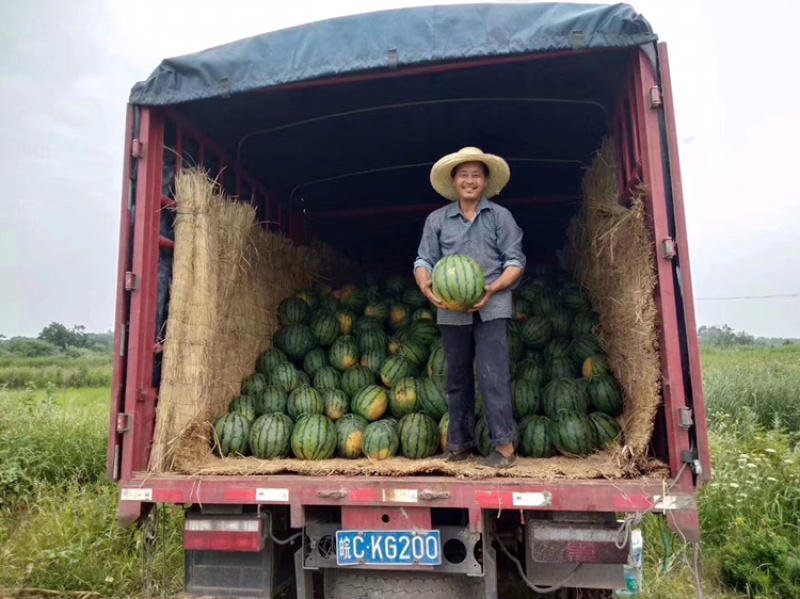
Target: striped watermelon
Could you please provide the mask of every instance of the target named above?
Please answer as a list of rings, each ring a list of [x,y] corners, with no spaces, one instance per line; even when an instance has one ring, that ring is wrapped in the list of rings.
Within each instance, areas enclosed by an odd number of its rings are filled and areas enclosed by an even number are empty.
[[[258,416],[274,413],[286,413],[288,396],[286,392],[281,388],[274,386],[269,386],[262,394],[257,397],[256,410]]]
[[[357,337],[371,330],[384,331],[383,323],[377,319],[365,316],[361,316],[354,322],[352,329],[352,334]]]
[[[248,450],[247,442],[251,424],[249,420],[239,412],[230,412],[217,419],[214,425],[216,441],[216,448],[222,456],[241,455],[246,455]]]
[[[307,414],[323,414],[325,410],[325,405],[318,391],[312,387],[304,385],[295,390],[289,395],[287,403],[287,413],[293,420],[297,420],[301,416]]]
[[[333,344],[336,339],[340,334],[340,325],[335,315],[330,313],[320,312],[313,317],[311,327],[316,343],[324,347],[328,347]]]
[[[368,308],[370,304],[378,302],[381,296],[380,286],[376,283],[371,283],[365,290],[368,302]]]
[[[545,361],[548,362],[558,358],[565,358],[570,357],[572,340],[562,337],[555,337],[545,346],[543,354]]]
[[[357,458],[362,455],[362,451],[364,432],[369,422],[362,417],[351,413],[352,414],[346,414],[340,419],[336,421],[337,443],[337,452],[340,457],[351,459]]]
[[[311,379],[304,371],[300,370],[297,371],[299,383],[300,386],[305,385],[311,386]]]
[[[578,377],[578,368],[572,358],[566,357],[562,358],[556,358],[546,363],[545,370],[547,380],[552,381],[556,379],[570,379]]]
[[[391,297],[398,298],[402,297],[403,293],[410,285],[403,277],[396,276],[386,277],[384,284],[384,288]]]
[[[349,399],[347,394],[341,390],[328,390],[321,396],[324,404],[324,414],[333,421],[337,421],[350,411],[349,406]]]
[[[539,292],[531,303],[531,310],[533,315],[544,316],[548,316],[561,306],[561,299],[558,293],[549,289],[545,288]]]
[[[387,350],[382,351],[374,351],[366,352],[361,355],[359,365],[366,368],[375,375],[379,375],[382,367],[387,357]]]
[[[525,418],[520,424],[520,436],[518,448],[520,454],[524,456],[535,458],[544,458],[551,457],[555,452],[552,439],[551,428],[551,420],[542,416],[532,415]]]
[[[423,308],[428,307],[429,303],[427,299],[417,286],[410,286],[404,291],[401,299],[403,303],[416,308]]]
[[[603,412],[612,416],[616,416],[622,413],[623,409],[623,400],[618,385],[613,377],[604,375],[602,376],[596,376],[586,381],[586,389],[588,394],[590,406],[596,411]]]
[[[267,375],[271,374],[273,368],[280,364],[288,361],[286,354],[278,348],[272,348],[263,352],[258,359],[256,368],[258,372]]]
[[[368,369],[359,365],[357,365],[341,374],[341,389],[351,397],[355,396],[364,388],[375,383],[376,376]]]
[[[446,413],[441,419],[439,423],[440,439],[440,448],[442,452],[447,451],[448,440],[449,426],[450,420],[449,413]]]
[[[360,353],[364,353],[372,351],[379,351],[386,352],[388,345],[388,336],[383,330],[375,328],[367,330],[357,336],[357,346]]]
[[[475,436],[477,445],[478,452],[483,456],[487,456],[494,450],[494,446],[491,442],[488,423],[485,417],[480,417],[476,424]]]
[[[294,359],[299,359],[304,357],[315,345],[315,338],[310,328],[303,324],[292,324],[284,328],[283,338],[282,336],[283,349],[289,358]]]
[[[411,413],[401,418],[398,424],[401,450],[403,455],[410,459],[424,459],[436,453],[440,443],[440,433],[435,420],[423,413]]]
[[[319,460],[328,459],[333,456],[337,443],[337,435],[335,423],[322,414],[307,414],[302,416],[296,421],[291,437],[291,448],[296,457],[305,460]]]
[[[571,379],[557,379],[547,384],[543,391],[543,409],[545,414],[552,419],[556,418],[559,412],[565,410],[586,413],[589,408],[589,399],[585,387],[581,382]]]
[[[537,387],[541,387],[544,383],[545,379],[545,371],[541,364],[536,359],[526,359],[518,365],[515,371],[515,378],[528,381]]]
[[[580,457],[590,455],[598,446],[598,440],[596,428],[590,417],[585,413],[576,411],[564,410],[554,419],[551,430],[555,447],[564,455]]]
[[[596,339],[590,335],[585,335],[575,338],[572,344],[571,351],[573,358],[579,363],[584,363],[582,362],[591,356],[604,353]]]
[[[411,317],[411,321],[426,320],[433,322],[435,321],[435,316],[434,311],[428,308],[419,308],[412,313]]]
[[[606,358],[603,354],[599,354],[588,357],[584,361],[581,368],[582,376],[586,379],[590,379],[595,376],[602,375],[611,375],[611,370]]]
[[[263,459],[287,458],[291,450],[291,436],[294,424],[290,417],[281,413],[274,413],[261,416],[252,424],[248,438],[248,445],[253,456]]]
[[[269,384],[269,380],[267,376],[259,372],[260,373],[255,373],[245,378],[242,385],[242,395],[250,395],[257,396],[263,392]]]
[[[448,407],[447,394],[445,390],[445,381],[444,377],[433,377],[419,380],[419,384],[417,389],[418,403],[423,412],[427,414],[437,421],[441,419],[448,411]]]
[[[444,348],[440,346],[432,350],[429,357],[426,369],[429,377],[438,376],[446,376],[448,371],[445,357]]]
[[[389,313],[389,324],[395,329],[406,325],[411,320],[411,312],[408,306],[399,303],[391,305]]]
[[[405,330],[407,333],[407,341],[413,341],[418,342],[426,346],[430,346],[435,340],[440,338],[440,331],[437,325],[432,320],[422,319],[412,322]]]
[[[541,284],[533,282],[528,282],[521,286],[518,291],[518,295],[526,301],[531,306],[543,288]]]
[[[573,318],[571,330],[573,337],[577,338],[586,335],[592,335],[594,332],[594,328],[599,325],[599,314],[593,311],[585,310],[576,313]]]
[[[351,408],[352,412],[363,417],[370,422],[380,419],[385,413],[388,407],[388,389],[375,385],[370,385],[359,391],[353,398]]]
[[[364,315],[382,322],[386,321],[389,315],[389,307],[387,304],[380,302],[371,302],[364,308]]]
[[[530,316],[523,325],[521,331],[522,340],[526,346],[534,348],[542,348],[549,342],[553,334],[551,322],[546,316]]]
[[[429,356],[428,346],[412,338],[403,343],[398,354],[400,357],[404,358],[414,365],[416,371],[421,370],[425,366]]]
[[[355,338],[351,336],[340,336],[331,347],[329,353],[329,361],[332,366],[340,371],[344,371],[358,364],[359,354],[356,343]]]
[[[561,294],[563,305],[567,308],[574,311],[580,311],[588,308],[588,303],[584,297],[581,287],[579,285],[572,283],[561,289]]]
[[[278,318],[282,326],[286,326],[294,324],[304,324],[308,319],[310,312],[310,307],[304,300],[294,297],[290,297],[281,301],[278,307]]]
[[[621,434],[621,428],[617,421],[611,416],[602,412],[593,412],[588,415],[593,422],[597,435],[598,447],[603,448],[616,444]]]
[[[567,310],[562,308],[558,308],[549,314],[548,319],[552,326],[553,335],[556,337],[565,337],[570,336],[572,320],[572,313]]]
[[[512,316],[517,321],[525,321],[531,316],[531,305],[526,299],[518,295],[513,297]]]
[[[389,357],[385,360],[380,372],[380,376],[383,384],[390,388],[400,379],[410,376],[415,373],[415,368],[413,364],[401,356],[394,355]]]
[[[334,390],[341,389],[341,375],[336,369],[330,366],[327,366],[320,369],[315,375],[313,381],[313,386],[321,393],[328,390]]]
[[[324,313],[334,315],[339,311],[340,305],[336,299],[332,296],[328,295],[320,296],[318,305],[316,309],[318,313]]]
[[[349,286],[338,291],[338,297],[339,301],[344,308],[357,314],[362,313],[367,304],[367,296],[364,291],[353,286]]]
[[[401,418],[406,415],[416,411],[418,407],[417,388],[417,379],[410,377],[401,379],[392,386],[389,396],[389,407],[392,414],[397,418]]]
[[[328,365],[328,353],[322,348],[317,347],[306,354],[303,363],[303,369],[307,375],[313,378],[319,370]]]
[[[311,289],[303,289],[295,294],[295,297],[304,301],[312,311],[320,306],[320,294],[317,290]]]
[[[283,390],[287,393],[291,392],[299,386],[300,382],[298,370],[289,362],[277,365],[272,371],[269,382],[271,386],[277,387]]]
[[[400,443],[397,426],[386,420],[378,420],[367,425],[364,431],[362,450],[367,457],[372,460],[383,460],[396,456]]]
[[[513,408],[513,415],[516,420],[520,420],[526,416],[538,413],[541,409],[541,397],[538,387],[529,381],[523,379],[512,382],[511,389]]]
[[[256,397],[249,395],[240,395],[234,399],[230,407],[230,412],[237,412],[243,415],[249,421],[252,423],[257,417],[257,401]]]
[[[387,349],[388,349],[390,355],[397,355],[402,347],[402,342],[397,336],[393,336],[389,338],[388,343]]]
[[[433,293],[440,298],[446,307],[451,310],[463,310],[471,308],[481,301],[485,293],[485,280],[483,272],[477,262],[468,256],[460,255],[453,255],[441,259],[435,266],[433,272]]]
[[[522,360],[526,351],[522,336],[522,327],[519,321],[509,319],[507,329],[507,335],[509,347],[509,357],[512,365]]]
[[[353,312],[345,310],[340,310],[335,315],[340,327],[340,334],[346,336],[351,335],[356,318],[355,314]]]

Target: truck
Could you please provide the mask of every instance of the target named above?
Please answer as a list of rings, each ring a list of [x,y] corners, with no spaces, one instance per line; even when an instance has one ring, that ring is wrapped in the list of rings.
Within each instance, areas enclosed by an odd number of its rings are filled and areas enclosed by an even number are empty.
[[[298,597],[499,597],[522,572],[521,592],[559,592],[572,598],[589,589],[603,597],[625,586],[631,530],[644,514],[656,514],[689,542],[699,542],[697,490],[712,477],[667,47],[632,6],[517,3],[408,8],[332,19],[265,34],[162,62],[148,79],[133,87],[127,107],[122,191],[108,472],[120,487],[119,525],[139,525],[159,505],[184,510],[185,589],[189,595],[273,597],[283,593]],[[436,474],[395,476],[193,474],[151,471],[149,464],[158,411],[174,247],[174,182],[181,168],[199,165],[209,172],[231,198],[251,204],[264,228],[301,246],[321,240],[348,255],[368,256],[386,272],[409,276],[425,215],[442,204],[428,184],[428,170],[438,157],[466,145],[506,157],[513,176],[503,198],[524,230],[529,255],[548,254],[564,242],[564,228],[580,198],[582,174],[603,139],[615,141],[620,161],[620,198],[641,187],[654,256],[661,395],[647,456],[663,465],[666,475],[584,479],[492,477],[473,479]],[[358,559],[350,563],[342,558],[345,538]],[[416,556],[405,561],[396,555],[404,542]]]

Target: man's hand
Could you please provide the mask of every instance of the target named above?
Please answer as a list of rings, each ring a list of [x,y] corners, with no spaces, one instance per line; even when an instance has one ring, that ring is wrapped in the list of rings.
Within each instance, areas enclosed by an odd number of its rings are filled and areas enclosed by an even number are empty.
[[[486,285],[485,288],[485,292],[483,297],[480,302],[473,307],[473,308],[466,310],[470,313],[478,312],[486,306],[491,298],[496,292],[492,285]]]
[[[416,268],[415,275],[418,286],[423,294],[437,309],[446,310],[447,308],[440,298],[432,291],[432,278],[430,272],[423,268]]]

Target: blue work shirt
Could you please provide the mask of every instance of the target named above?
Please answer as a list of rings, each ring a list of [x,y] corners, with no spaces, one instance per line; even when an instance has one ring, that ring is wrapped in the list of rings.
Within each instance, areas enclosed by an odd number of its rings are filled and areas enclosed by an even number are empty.
[[[425,222],[414,270],[421,266],[431,272],[438,261],[445,257],[453,255],[466,255],[474,259],[482,267],[487,285],[498,279],[506,268],[514,266],[524,270],[527,261],[522,249],[522,231],[508,209],[484,198],[478,204],[476,215],[472,223],[465,217],[457,200],[429,214]],[[478,313],[483,322],[500,318],[511,318],[513,310],[511,288],[493,295],[486,306]],[[473,314],[461,311],[437,310],[437,323],[441,325],[467,325],[473,323]]]

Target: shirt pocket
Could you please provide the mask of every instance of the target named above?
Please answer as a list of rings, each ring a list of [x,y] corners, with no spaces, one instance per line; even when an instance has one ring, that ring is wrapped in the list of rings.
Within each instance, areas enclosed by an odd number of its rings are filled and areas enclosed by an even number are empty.
[[[444,226],[439,237],[439,241],[443,256],[458,253],[463,250],[467,237],[463,229],[459,227],[452,227]]]
[[[480,236],[484,254],[491,261],[501,261],[502,257],[497,238],[496,227],[493,219],[487,218],[480,221]]]

